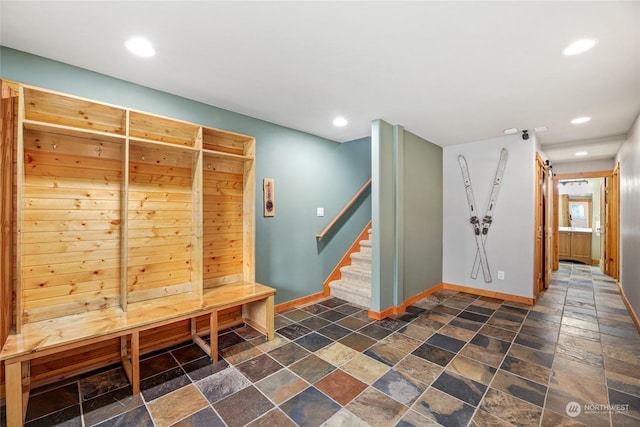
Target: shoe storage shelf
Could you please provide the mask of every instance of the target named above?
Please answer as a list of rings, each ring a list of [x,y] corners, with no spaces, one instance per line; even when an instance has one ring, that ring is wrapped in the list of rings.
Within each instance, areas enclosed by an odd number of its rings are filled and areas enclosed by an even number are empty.
[[[229,283],[254,280],[254,162],[255,140],[251,137],[82,99],[27,86],[20,86],[18,111],[17,212],[19,228],[17,247],[16,327],[19,332],[23,323],[119,305],[125,312],[129,303],[183,293],[201,294],[205,288]]]
[[[201,301],[203,307],[216,311],[217,325],[240,324],[252,313],[243,304],[262,299],[262,293],[269,294],[267,307],[259,306],[266,328],[273,331],[273,289],[254,283],[255,167],[255,141],[252,137],[120,107],[26,85],[10,82],[12,99],[3,91],[3,148],[12,143],[13,171],[1,173],[13,183],[10,197],[3,183],[4,218],[7,204],[11,204],[12,232],[2,234],[5,240],[11,239],[11,262],[7,260],[3,241],[3,266],[12,270],[10,283],[2,282],[2,296],[12,295],[13,302],[3,301],[3,331],[18,336],[33,325],[81,316],[100,317],[99,313],[144,314],[147,324],[163,323],[161,327],[140,331],[140,353],[144,353],[189,339],[213,325],[209,312],[189,320],[187,312],[179,323],[156,322],[171,311],[172,301]],[[84,353],[74,350],[31,364],[32,381],[64,377],[103,364],[120,361],[122,346],[118,338],[98,343]],[[233,301],[224,299],[224,289],[233,289],[230,294]]]

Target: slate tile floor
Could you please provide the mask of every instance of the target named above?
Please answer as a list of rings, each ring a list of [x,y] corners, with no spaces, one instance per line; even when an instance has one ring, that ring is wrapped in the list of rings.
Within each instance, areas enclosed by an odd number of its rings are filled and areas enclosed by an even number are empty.
[[[640,426],[640,338],[613,281],[591,266],[562,263],[550,288],[531,306],[451,291],[440,291],[418,302],[401,315],[381,321],[372,321],[363,310],[332,298],[311,305],[298,307],[276,316],[277,339],[267,342],[251,328],[242,327],[220,333],[220,362],[214,366],[200,349],[191,343],[147,356],[141,363],[142,393],[133,397],[122,368],[116,366],[33,391],[28,405],[27,426],[77,425],[124,426],[426,426],[433,425],[458,426],[554,426],[559,425]]]

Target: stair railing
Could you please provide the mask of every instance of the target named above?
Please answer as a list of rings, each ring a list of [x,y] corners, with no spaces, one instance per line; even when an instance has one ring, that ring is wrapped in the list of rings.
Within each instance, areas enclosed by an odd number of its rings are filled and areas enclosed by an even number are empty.
[[[343,208],[325,228],[318,234],[316,234],[316,238],[321,239],[325,236],[328,232],[339,220],[358,199],[371,183],[371,177]]]

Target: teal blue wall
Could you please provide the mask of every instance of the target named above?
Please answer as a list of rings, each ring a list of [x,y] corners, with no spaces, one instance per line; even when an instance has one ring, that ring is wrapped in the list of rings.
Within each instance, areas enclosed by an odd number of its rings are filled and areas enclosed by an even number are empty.
[[[134,109],[254,136],[256,140],[256,280],[277,289],[276,304],[322,291],[322,283],[371,218],[371,194],[364,194],[350,213],[350,217],[338,225],[337,229],[320,242],[314,236],[322,230],[371,176],[371,146],[369,137],[342,144],[184,98],[65,64],[0,46],[0,77]],[[275,178],[276,217],[267,218],[262,217],[262,178]],[[325,217],[316,217],[316,207],[325,208]]]
[[[443,194],[443,152],[441,148],[405,130],[402,126],[390,124],[381,120],[372,122],[372,202],[373,228],[372,311],[382,311],[393,306],[399,306],[406,300],[442,282]]]
[[[382,120],[377,120],[372,123],[371,149],[372,163],[372,286],[371,309],[375,311],[381,311],[394,305],[394,291],[397,287],[396,269],[397,265],[396,254],[397,233],[396,228],[396,210],[395,147],[393,135],[393,126]]]

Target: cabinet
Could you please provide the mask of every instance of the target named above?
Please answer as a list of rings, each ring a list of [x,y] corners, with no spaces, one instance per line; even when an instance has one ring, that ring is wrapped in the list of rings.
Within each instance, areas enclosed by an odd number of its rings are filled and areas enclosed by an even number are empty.
[[[559,241],[558,252],[560,260],[570,260],[582,262],[587,264],[591,264],[591,247],[592,233],[587,231],[561,231],[559,233]]]
[[[111,307],[127,310],[127,304],[184,293],[201,295],[206,288],[254,280],[255,138],[248,136],[67,95],[26,85],[19,85],[16,148],[16,240],[15,321],[17,332],[26,323]]]

